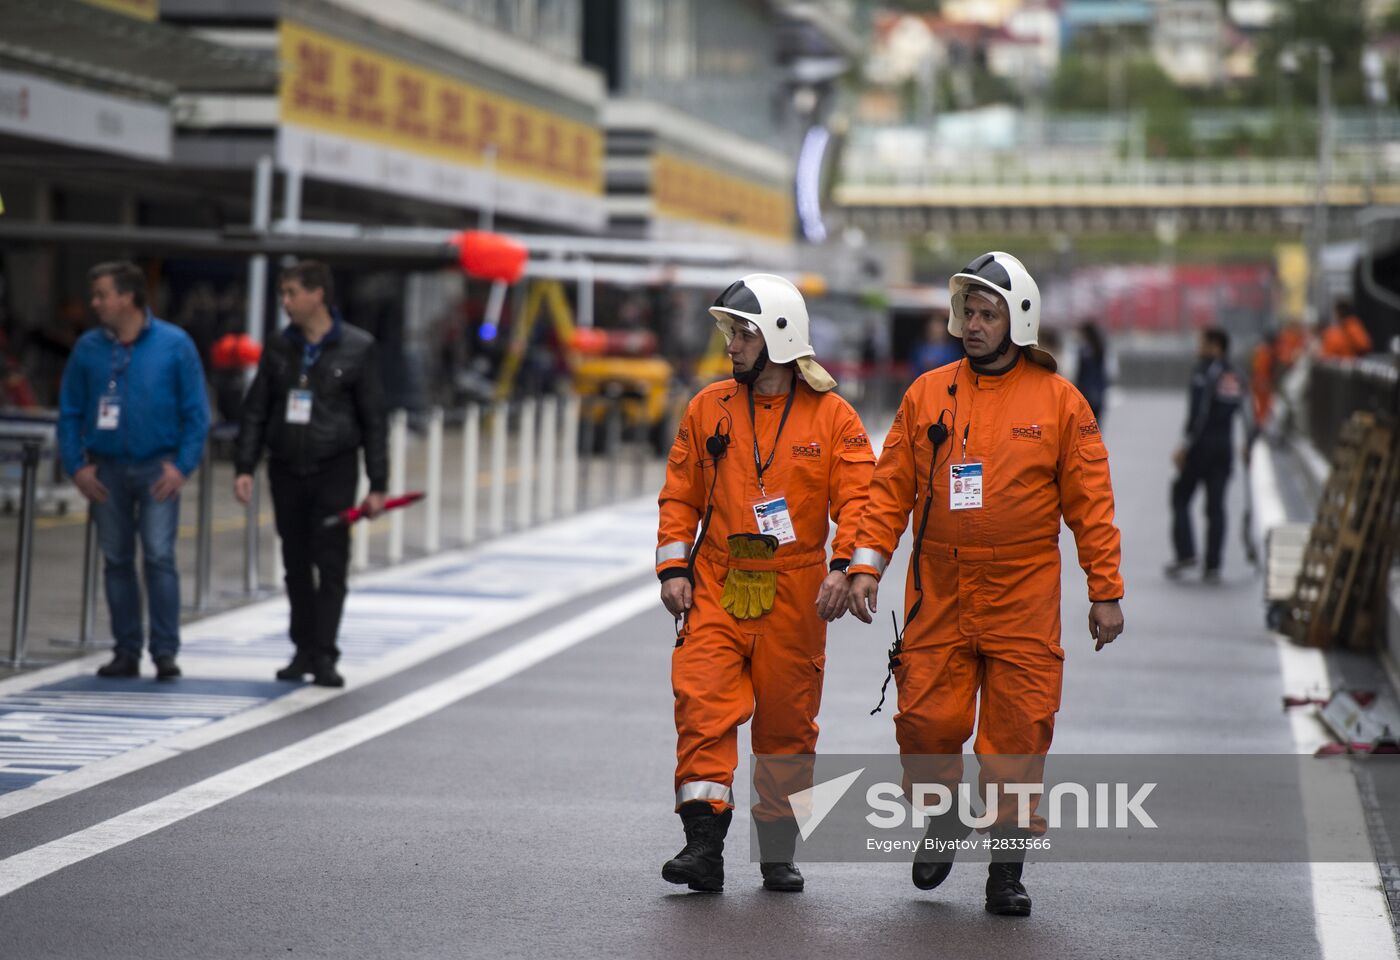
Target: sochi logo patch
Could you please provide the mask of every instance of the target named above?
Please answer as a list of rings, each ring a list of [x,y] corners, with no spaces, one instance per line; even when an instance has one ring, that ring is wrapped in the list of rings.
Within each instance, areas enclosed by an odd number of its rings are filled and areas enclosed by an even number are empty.
[[[1043,430],[1039,424],[1031,423],[1019,423],[1011,425],[1010,432],[1011,439],[1025,441],[1038,442],[1043,439]]]
[[[863,434],[859,434],[843,438],[842,443],[848,449],[861,449],[868,448],[870,444],[867,435]]]
[[[1096,420],[1092,420],[1079,426],[1079,436],[1081,440],[1098,437],[1100,432],[1099,427]]]
[[[813,441],[807,444],[794,444],[792,448],[792,458],[799,459],[816,460],[821,458],[821,444],[817,441]]]

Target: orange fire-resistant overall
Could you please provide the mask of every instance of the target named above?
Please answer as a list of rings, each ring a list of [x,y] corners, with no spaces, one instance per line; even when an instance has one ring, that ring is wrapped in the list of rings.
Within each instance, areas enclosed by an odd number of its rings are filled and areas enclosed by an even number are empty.
[[[1059,535],[1062,515],[1075,537],[1091,601],[1121,598],[1120,551],[1106,449],[1087,402],[1069,382],[1022,357],[1002,375],[976,375],[965,361],[922,375],[907,391],[885,442],[874,476],[849,572],[881,575],[912,515],[915,530],[923,510],[933,447],[928,428],[942,415],[949,437],[939,448],[933,474],[931,511],[921,551],[922,604],[905,633],[894,671],[900,708],[894,720],[907,783],[956,782],[961,775],[961,751],[973,731],[977,696],[982,694],[975,750],[982,763],[983,790],[989,782],[1035,781],[1050,745],[1062,682]],[[982,464],[983,490],[981,508],[950,509],[953,464]],[[997,826],[1015,826],[1015,800],[1002,799]],[[916,601],[912,564],[906,581],[905,616]],[[1029,763],[1006,758],[1007,780],[995,775],[998,755],[1030,757]],[[1030,828],[1042,833],[1046,822],[1036,814]],[[935,761],[915,759],[926,755],[945,755]]]
[[[707,800],[719,813],[732,806],[732,782],[737,763],[737,727],[752,717],[752,746],[756,755],[810,754],[815,751],[825,658],[826,625],[814,605],[828,568],[826,549],[830,519],[838,524],[832,561],[848,560],[875,459],[860,418],[847,402],[833,393],[818,393],[799,380],[787,422],[777,437],[787,396],[755,395],[754,416],[760,457],[767,465],[760,490],[746,388],[729,379],[703,389],[690,403],[669,456],[665,486],[660,494],[657,573],[685,567],[713,486],[713,516],[695,562],[693,604],[673,652],[672,673],[677,734],[676,804]],[[761,534],[754,503],[786,497],[796,541],[780,545],[771,560],[731,558],[726,539],[732,534]],[[777,571],[776,598],[771,610],[755,618],[738,620],[721,606],[721,591],[729,569]],[[754,816],[775,820],[789,816],[786,796],[811,783],[758,784],[761,801]],[[706,439],[720,433],[731,438],[724,456],[715,459],[706,449]]]

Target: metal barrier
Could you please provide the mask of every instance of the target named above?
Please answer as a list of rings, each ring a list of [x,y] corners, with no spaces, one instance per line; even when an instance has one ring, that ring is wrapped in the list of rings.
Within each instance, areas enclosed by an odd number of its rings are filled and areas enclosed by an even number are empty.
[[[206,442],[201,460],[198,499],[196,541],[195,609],[202,612],[208,608],[212,575],[212,532],[213,490],[214,486],[212,444]]]
[[[86,650],[94,645],[97,585],[98,547],[95,515],[89,506],[85,523],[81,604],[78,636],[75,640],[67,637],[55,638],[49,642],[62,646],[73,646],[81,650]]]
[[[426,552],[433,553],[439,549],[441,541],[440,531],[442,496],[442,454],[444,413],[442,407],[435,407],[430,410],[428,425],[427,476],[425,486],[425,532],[423,545]]]
[[[493,405],[491,414],[492,454],[489,507],[490,532],[494,535],[502,535],[506,530],[507,437],[509,422],[509,405],[503,401],[498,401]]]
[[[464,413],[462,463],[462,481],[459,536],[462,544],[470,544],[475,541],[477,534],[478,485],[480,469],[480,437],[481,413],[479,405],[472,403],[467,406]]]
[[[12,669],[18,669],[35,664],[26,657],[34,526],[35,495],[42,442],[26,438],[21,445],[22,476],[21,480],[14,594],[11,622],[11,655],[4,665]]]
[[[489,471],[483,475],[483,408],[473,403],[463,410],[459,544],[475,543],[484,525],[493,535],[570,515],[611,499],[634,495],[645,488],[650,460],[648,424],[629,421],[624,405],[630,398],[619,393],[586,399],[570,394],[493,403],[485,417],[490,434]],[[11,668],[33,665],[26,652],[33,567],[35,499],[43,440],[23,437],[19,536],[9,659],[0,663]],[[194,608],[202,613],[215,605],[213,559],[215,475],[212,443],[203,451],[197,503]],[[426,421],[425,532],[421,546],[428,554],[444,547],[441,525],[448,469],[443,461],[445,411],[434,407]],[[84,534],[82,607],[77,639],[59,640],[84,652],[97,646],[95,634],[99,553],[95,522],[89,509]],[[251,598],[262,594],[260,508],[265,482],[259,470],[243,519],[243,596]],[[401,409],[390,416],[390,493],[401,493],[408,487],[408,420]],[[404,511],[389,515],[388,561],[395,564],[404,558]],[[351,548],[355,570],[370,567],[368,526],[357,527]],[[488,499],[488,517],[480,517],[481,495]],[[361,475],[359,500],[367,494],[367,480]],[[511,437],[512,413],[518,428]]]
[[[404,495],[406,488],[407,431],[407,414],[404,409],[391,411],[389,418],[389,487],[388,494],[392,497]],[[395,511],[389,514],[390,531],[389,535],[388,560],[392,565],[401,562],[404,555],[404,533],[405,517],[403,511]]]
[[[1316,360],[1311,370],[1305,404],[1304,426],[1314,447],[1325,456],[1329,456],[1344,424],[1355,411],[1366,411],[1400,418],[1400,357],[1377,356],[1353,360]]]
[[[532,525],[532,489],[534,477],[534,463],[536,428],[538,405],[536,398],[530,397],[520,401],[520,430],[518,456],[518,475],[516,499],[516,529],[526,529]]]

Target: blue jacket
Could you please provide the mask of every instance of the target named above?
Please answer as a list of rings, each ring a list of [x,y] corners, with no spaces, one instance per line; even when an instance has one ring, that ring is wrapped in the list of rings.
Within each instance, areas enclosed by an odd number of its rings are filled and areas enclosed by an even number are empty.
[[[148,314],[145,326],[133,344],[124,346],[102,326],[85,333],[77,342],[65,368],[61,386],[58,438],[64,468],[71,475],[94,457],[128,464],[167,458],[187,477],[199,466],[209,424],[208,400],[202,367],[194,343],[182,329]],[[110,395],[121,404],[116,429],[97,430],[99,402]]]

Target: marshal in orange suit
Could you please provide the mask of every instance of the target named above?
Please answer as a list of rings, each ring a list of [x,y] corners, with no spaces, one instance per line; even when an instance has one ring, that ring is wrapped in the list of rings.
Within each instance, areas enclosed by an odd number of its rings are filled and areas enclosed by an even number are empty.
[[[1069,382],[1054,373],[1054,359],[1037,348],[1040,296],[1034,281],[1017,258],[995,251],[978,258],[951,280],[950,333],[963,340],[966,358],[922,375],[907,391],[883,446],[850,566],[852,611],[869,623],[875,610],[877,585],[912,514],[915,520],[915,552],[905,584],[905,630],[889,656],[900,705],[894,720],[907,783],[956,784],[961,775],[961,754],[981,706],[975,744],[984,783],[1039,782],[1059,706],[1064,653],[1060,641],[1060,518],[1074,533],[1091,600],[1089,628],[1099,650],[1122,632],[1120,550],[1106,450],[1088,403]],[[1029,915],[1020,856],[991,863],[985,907],[999,915]],[[1046,828],[1038,813],[1017,832],[1017,801],[1003,792],[993,830],[1014,846]],[[952,867],[950,854],[938,860],[921,853],[914,863],[914,883],[923,890],[939,886]],[[954,812],[931,818],[930,836],[959,840],[969,832]]]
[[[814,359],[805,304],[799,291],[782,277],[755,273],[733,283],[710,309],[726,339],[735,377],[709,386],[692,399],[671,450],[660,505],[657,562],[663,603],[678,621],[672,671],[677,738],[676,803],[688,843],[662,870],[666,881],[713,892],[723,886],[723,843],[732,815],[738,727],[751,718],[754,754],[796,757],[760,766],[754,773],[759,800],[753,808],[765,888],[799,892],[805,881],[793,862],[797,829],[786,797],[811,785],[810,755],[816,751],[827,625],[848,610],[847,563],[875,459],[859,416],[833,389],[835,382]],[[829,563],[826,550],[831,520],[838,526]]]

